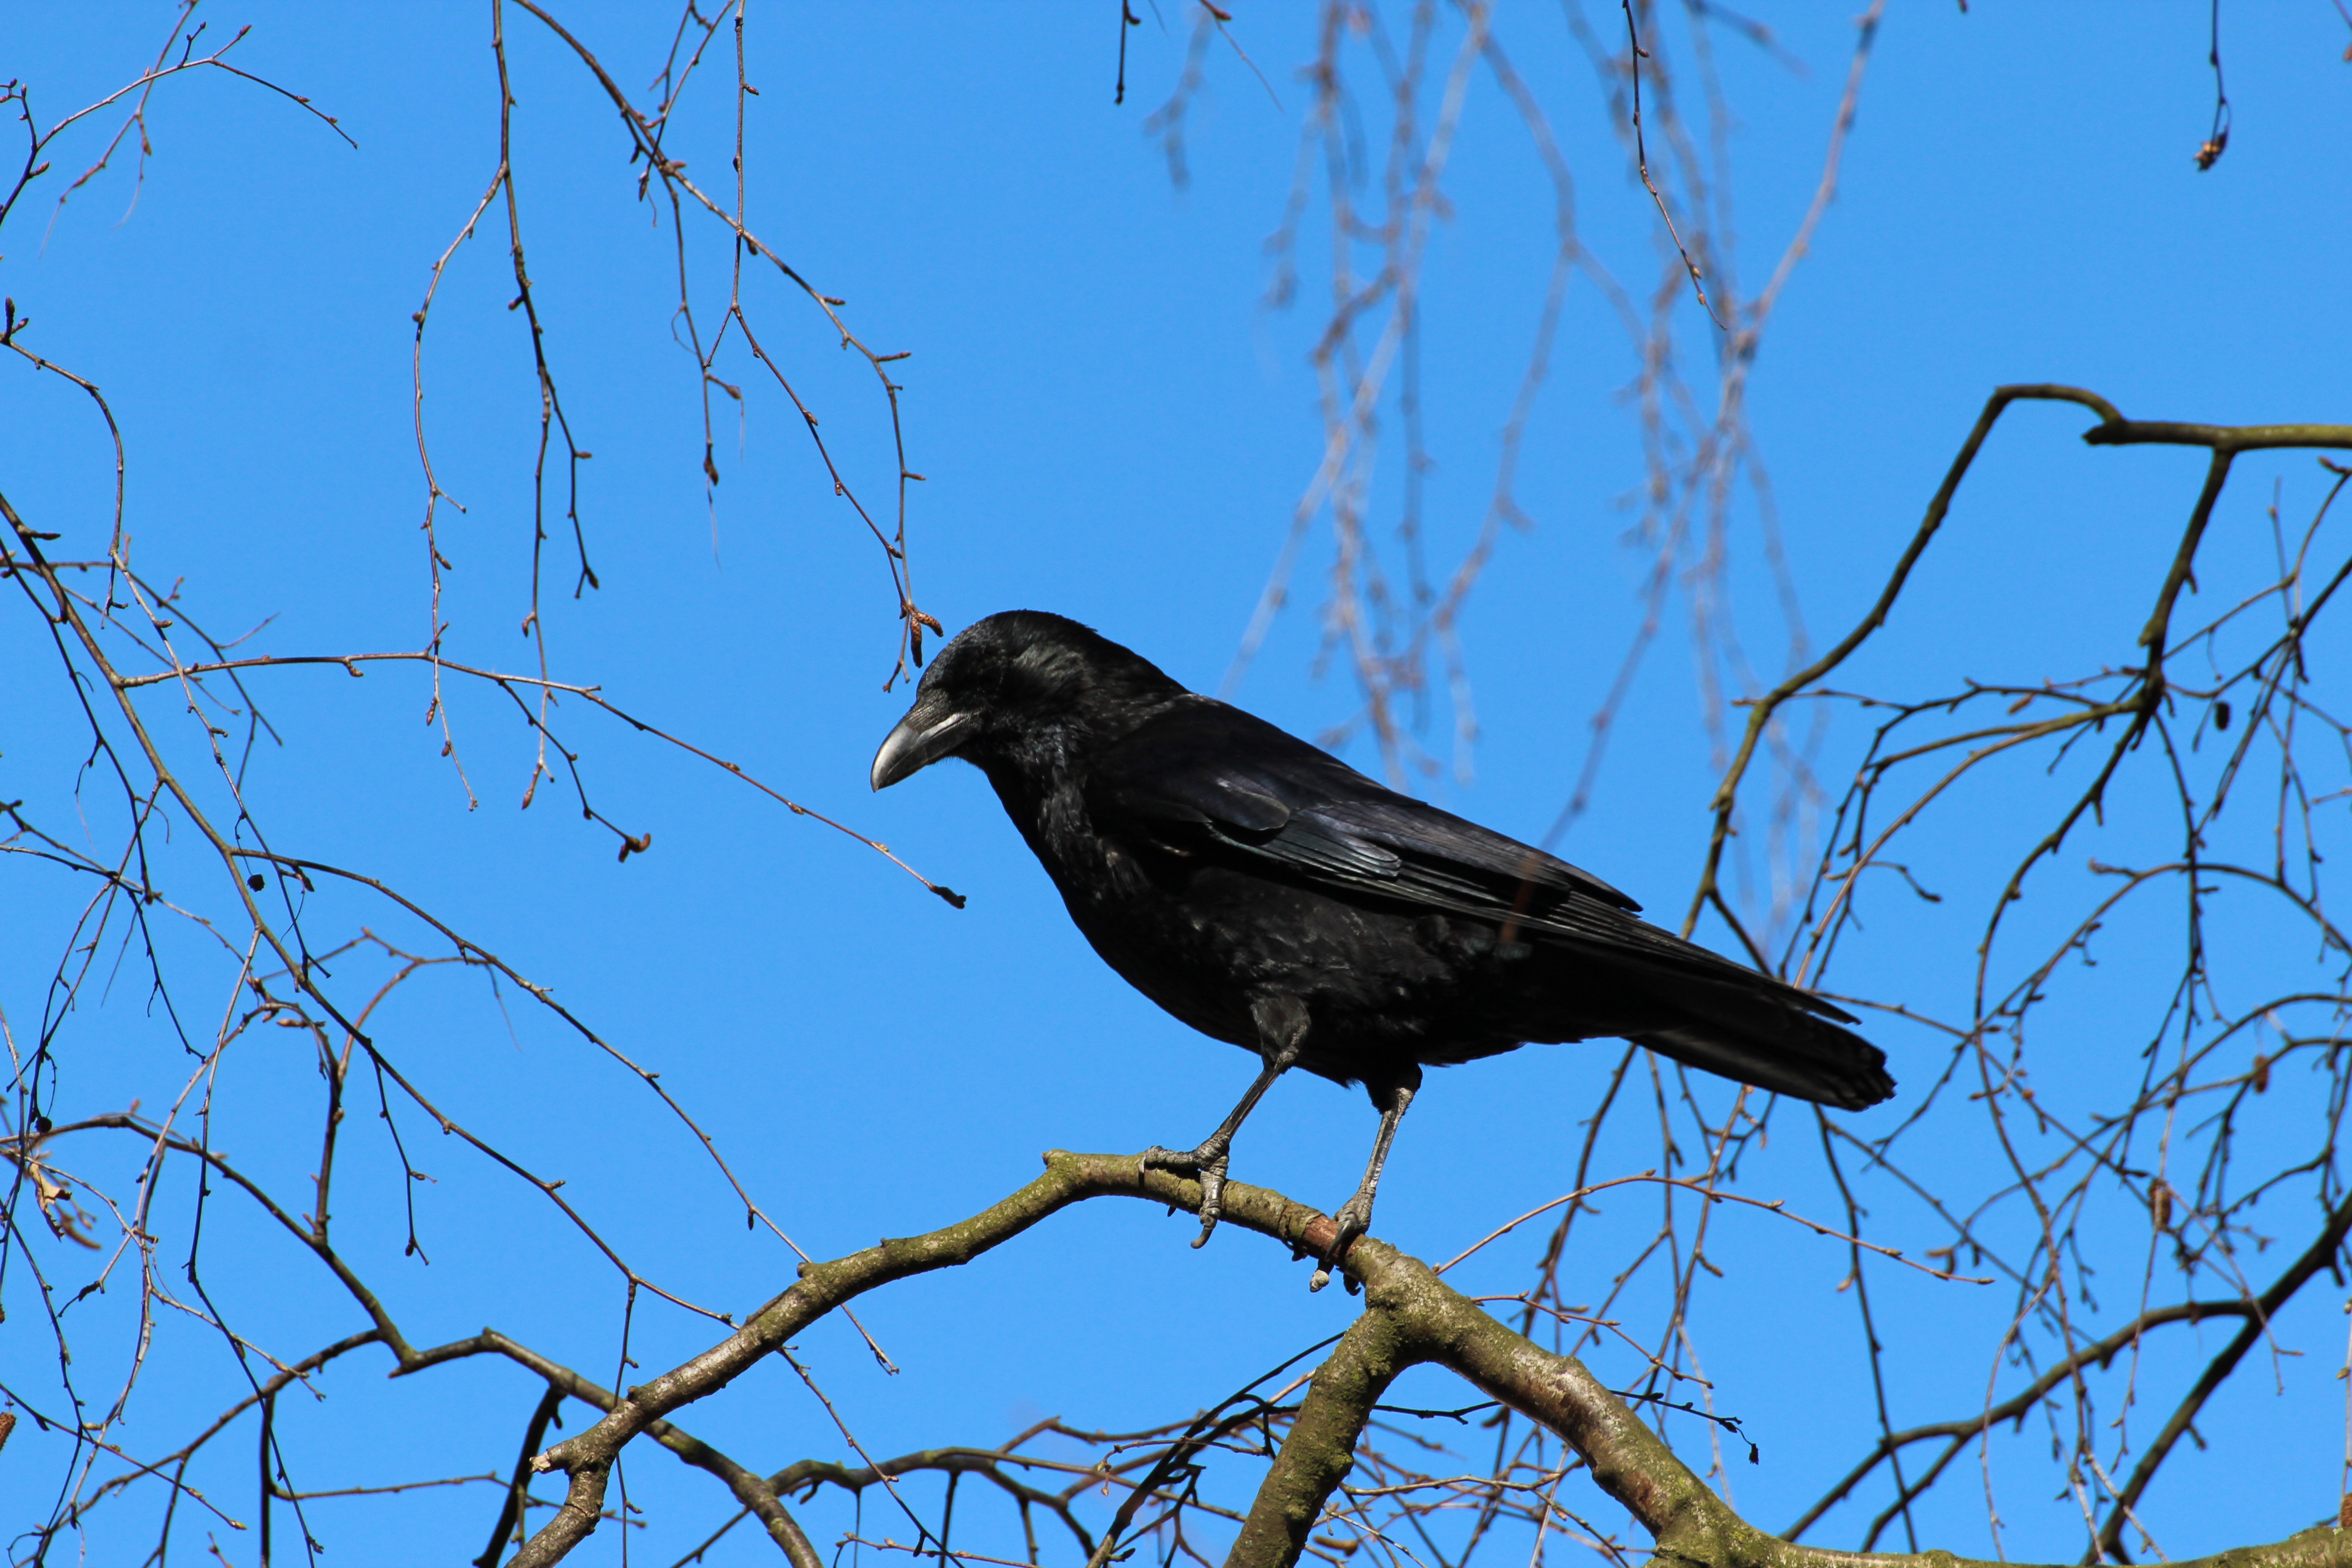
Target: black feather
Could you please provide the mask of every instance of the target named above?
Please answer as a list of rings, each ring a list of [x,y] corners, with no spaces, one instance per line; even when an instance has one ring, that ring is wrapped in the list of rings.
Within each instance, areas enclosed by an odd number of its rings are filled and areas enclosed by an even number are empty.
[[[1465,1061],[1528,1044],[1620,1036],[1738,1081],[1836,1107],[1859,1110],[1893,1094],[1882,1052],[1842,1026],[1853,1018],[1823,999],[1691,943],[1640,919],[1633,900],[1599,878],[1542,851],[1385,788],[1322,751],[1240,710],[1187,690],[1134,653],[1057,616],[1015,611],[982,621],[948,644],[923,679],[915,707],[876,760],[877,787],[941,754],[979,765],[1059,889],[1076,924],[1113,969],[1175,1016],[1218,1038],[1265,1050],[1260,1021],[1269,1003],[1303,1005],[1307,1023],[1301,1065],[1338,1081],[1417,1082],[1419,1067]]]

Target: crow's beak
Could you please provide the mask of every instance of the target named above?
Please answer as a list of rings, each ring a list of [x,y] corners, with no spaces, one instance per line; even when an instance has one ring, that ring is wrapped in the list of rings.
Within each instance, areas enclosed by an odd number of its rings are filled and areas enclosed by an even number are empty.
[[[875,757],[870,774],[871,787],[876,791],[887,788],[945,756],[966,737],[970,729],[970,714],[942,710],[919,701],[888,734]]]

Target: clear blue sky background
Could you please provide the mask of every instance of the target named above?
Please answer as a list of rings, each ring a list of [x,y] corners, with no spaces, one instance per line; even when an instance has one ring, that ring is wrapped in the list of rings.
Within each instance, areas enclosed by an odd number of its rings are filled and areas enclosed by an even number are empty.
[[[451,699],[470,813],[412,671],[273,673],[260,689],[285,737],[251,792],[291,852],[378,872],[557,994],[700,1116],[764,1205],[815,1256],[939,1225],[993,1201],[1049,1147],[1128,1150],[1192,1141],[1246,1081],[1241,1054],[1191,1035],[1111,975],[1083,944],[977,774],[945,768],[870,800],[866,768],[907,697],[882,692],[894,611],[877,550],[832,493],[790,408],[737,357],[750,401],[716,460],[724,478],[707,508],[690,361],[671,341],[667,218],[652,226],[593,84],[527,18],[512,13],[519,189],[551,356],[585,448],[583,516],[604,586],[574,603],[553,545],[548,633],[557,672],[740,763],[971,896],[958,914],[851,842],[575,705],[562,721],[600,808],[653,850],[621,866],[559,780],[519,814],[529,738],[480,692]],[[1318,455],[1312,268],[1299,306],[1268,310],[1265,238],[1291,179],[1307,8],[1251,7],[1233,26],[1281,105],[1223,48],[1213,52],[1180,192],[1139,127],[1181,68],[1187,22],[1130,33],[1129,100],[1112,104],[1110,8],[753,5],[751,223],[902,365],[917,595],[950,629],[1018,605],[1083,617],[1198,687],[1229,661]],[[2030,379],[2095,386],[2135,416],[2226,422],[2347,419],[2352,66],[2324,0],[2225,8],[2234,132],[2226,158],[2192,168],[2211,101],[2200,4],[2067,8],[1900,4],[1876,47],[1839,197],[1767,335],[1753,424],[1817,635],[1867,604],[1988,390]],[[26,342],[104,387],[128,444],[135,558],[215,629],[278,654],[415,647],[426,627],[410,323],[498,154],[487,25],[479,6],[315,7],[209,0],[241,64],[311,98],[358,150],[274,96],[223,76],[167,82],[150,116],[155,152],[78,192],[52,225],[53,174],[0,240]],[[904,1371],[885,1378],[841,1324],[803,1344],[870,1453],[982,1442],[1049,1414],[1109,1427],[1183,1414],[1344,1323],[1356,1308],[1238,1233],[1189,1251],[1190,1223],[1099,1202],[979,1265],[873,1298],[865,1319]],[[1580,281],[1528,439],[1519,493],[1538,526],[1507,539],[1465,626],[1483,727],[1475,782],[1433,781],[1446,804],[1507,831],[1538,837],[1558,814],[1639,614],[1622,498],[1642,478],[1631,365],[1611,313]],[[2013,413],[1938,546],[1937,570],[1853,684],[1919,692],[2122,661],[2202,458],[2182,452],[2088,452],[2077,413]],[[644,1273],[738,1310],[789,1278],[782,1246],[748,1231],[691,1141],[623,1073],[509,995],[510,1031],[476,980],[419,981],[378,1016],[378,1038],[452,1112],[551,1175]],[[532,1194],[419,1118],[425,1265],[400,1257],[397,1169],[369,1117],[353,1116],[341,1171],[343,1242],[420,1344],[496,1326],[598,1376],[617,1355],[621,1290],[611,1271]],[[1473,89],[1426,293],[1431,507],[1441,561],[1475,533],[1549,260],[1550,195],[1498,93]],[[1783,1527],[1873,1432],[1841,1250],[1762,1221],[1724,1221],[1694,1330],[1720,1407],[1746,1417],[1765,1461],[1735,1494],[1757,1522]],[[467,510],[442,514],[454,657],[521,668],[535,399],[494,214],[454,262],[433,320],[427,425],[444,485]],[[1433,1258],[1566,1188],[1601,1048],[1540,1048],[1436,1077],[1402,1137],[1379,1229]],[[2335,1507],[2341,1297],[2312,1298],[2280,1325],[2300,1356],[2236,1386],[2148,1516],[2175,1555],[2303,1528]],[[536,1389],[487,1358],[390,1385],[362,1352],[320,1382],[325,1402],[289,1402],[281,1428],[307,1489],[504,1468]],[[1685,637],[1670,623],[1570,852],[1671,918],[1688,890],[1712,780]],[[1723,40],[1746,275],[1752,288],[1801,215],[1852,43],[1851,5],[1769,8],[1801,72]],[[1647,198],[1628,178],[1591,72],[1555,10],[1505,6],[1497,18],[1576,168],[1588,241],[1638,292],[1654,277]],[[110,464],[88,405],[13,361],[0,370],[0,484],[34,527],[104,547]],[[296,1356],[361,1326],[314,1263],[217,1202],[205,1256],[238,1331]],[[160,7],[13,9],[0,73],[29,82],[45,124],[144,64],[170,21]],[[221,1074],[215,1141],[299,1194],[314,1156],[318,1093],[301,1038],[254,1038]],[[1898,1424],[1960,1415],[1994,1373],[1982,1305],[1888,1280]],[[1240,1145],[1235,1173],[1335,1204],[1359,1171],[1371,1114],[1355,1093],[1286,1081]],[[133,967],[67,1030],[59,1120],[150,1098],[184,1076]],[[856,484],[885,499],[887,432],[819,317],[760,276],[754,321],[814,405]],[[82,743],[22,614],[0,623],[0,797],[61,800]],[[455,1561],[480,1548],[487,1487],[310,1506],[335,1564]],[[764,1471],[843,1445],[782,1368],[761,1370],[683,1424]],[[1314,547],[1241,700],[1309,734],[1353,708],[1345,679],[1317,678]],[[240,1381],[205,1330],[170,1318],[121,1441],[174,1447]],[[0,996],[21,1041],[79,890],[12,867]],[[732,1509],[709,1479],[649,1450],[627,1468],[652,1528],[631,1547],[667,1563]],[[2001,1478],[2014,1556],[2080,1551],[2030,1432]],[[667,25],[642,6],[570,6],[562,14],[633,89],[650,78]],[[1838,976],[1844,988],[1943,1005],[1960,995],[1958,958],[1927,966],[1883,942]],[[14,1531],[50,1508],[60,1447],[23,1427],[0,1463],[0,1515]],[[55,1387],[38,1310],[12,1274],[0,1365],[12,1386]],[[2308,459],[2249,466],[2216,526],[2253,536],[2274,473],[2302,504],[2316,495]],[[1925,1514],[1930,1544],[1986,1551],[1981,1493],[1969,1479]],[[727,185],[717,76],[676,142],[698,178]],[[151,1510],[110,1501],[90,1522],[90,1562],[136,1562]],[[250,1422],[191,1478],[252,1517]],[[710,1337],[680,1313],[640,1310],[635,1357],[670,1364]],[[422,942],[380,905],[325,889],[306,920]],[[89,1366],[119,1363],[128,1298],[84,1310]],[[1634,1202],[1594,1236],[1594,1290],[1647,1225]],[[1758,1179],[1804,1202],[1824,1194],[1796,1149]],[[1496,1248],[1464,1282],[1516,1290],[1528,1249]],[[970,1509],[977,1550],[1018,1542],[992,1499]],[[803,1512],[822,1547],[849,1525],[827,1497]],[[89,1159],[89,1179],[127,1186],[128,1150]],[[710,1559],[750,1562],[771,1549],[748,1531]],[[68,178],[96,153],[88,137],[57,155]],[[1942,842],[1963,865],[1979,852],[1965,828]],[[184,1514],[183,1551],[201,1551],[203,1519]]]

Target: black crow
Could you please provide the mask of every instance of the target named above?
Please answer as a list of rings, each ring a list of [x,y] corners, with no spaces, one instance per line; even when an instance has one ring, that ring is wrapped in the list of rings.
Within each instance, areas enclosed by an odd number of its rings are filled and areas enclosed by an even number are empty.
[[[1339,1230],[1316,1283],[1368,1225],[1384,1158],[1426,1067],[1459,1063],[1537,1043],[1618,1036],[1742,1083],[1849,1110],[1885,1100],[1895,1089],[1881,1051],[1833,1021],[1854,1021],[1831,1003],[1643,922],[1633,900],[1586,870],[1378,784],[1325,752],[1223,701],[1192,693],[1139,656],[1060,616],[1013,610],[978,622],[943,647],[871,765],[878,791],[947,756],[978,765],[1060,892],[1076,926],[1112,968],[1163,1009],[1207,1035],[1258,1052],[1264,1068],[1226,1120],[1197,1149],[1147,1151],[1145,1163],[1199,1174],[1204,1241],[1214,1228],[1234,1134],[1275,1079],[1294,1065],[1344,1085],[1362,1082],[1381,1119],[1362,1184],[1336,1215]]]

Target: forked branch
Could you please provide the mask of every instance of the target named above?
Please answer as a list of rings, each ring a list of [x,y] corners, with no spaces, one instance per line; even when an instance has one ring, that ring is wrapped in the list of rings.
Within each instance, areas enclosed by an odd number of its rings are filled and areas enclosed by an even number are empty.
[[[1714,821],[1702,874],[1682,929],[1686,936],[1710,905],[1732,920],[1717,880],[1742,783],[1760,743],[1782,707],[1839,667],[1883,626],[1917,563],[1943,523],[1958,489],[2002,412],[2015,401],[2066,401],[2091,409],[2101,420],[2081,437],[2091,446],[2183,445],[2206,447],[2213,455],[2208,476],[2141,640],[2149,660],[2137,701],[2143,716],[2117,749],[2134,741],[2164,692],[2160,671],[2171,609],[2192,568],[2197,549],[2232,460],[2242,451],[2273,449],[2352,449],[2352,426],[2309,424],[2280,426],[2234,426],[2128,419],[2103,396],[2084,389],[2051,383],[1998,386],[1960,448],[1875,603],[1852,631],[1827,652],[1754,700],[1738,748],[1711,804]]]
[[[1358,1443],[1390,1383],[1410,1365],[1435,1363],[1556,1434],[1582,1459],[1597,1484],[1655,1536],[1658,1558],[1718,1568],[1969,1567],[1949,1553],[1858,1555],[1790,1542],[1749,1526],[1576,1357],[1543,1351],[1449,1287],[1426,1265],[1368,1237],[1352,1246],[1343,1266],[1363,1291],[1365,1310],[1320,1368],[1227,1559],[1231,1568],[1289,1568],[1333,1508],[1332,1500],[1356,1462]],[[596,1527],[611,1470],[625,1447],[681,1406],[716,1393],[829,1312],[885,1284],[973,1260],[1069,1205],[1096,1197],[1124,1196],[1198,1211],[1199,1184],[1143,1166],[1139,1157],[1049,1152],[1043,1175],[976,1215],[925,1236],[891,1240],[832,1262],[803,1265],[799,1280],[717,1345],[625,1394],[594,1426],[535,1458],[533,1468],[569,1474],[567,1501],[514,1560],[514,1568],[556,1563]],[[1222,1196],[1225,1221],[1308,1254],[1331,1240],[1332,1219],[1271,1190],[1229,1182]],[[2226,1555],[2231,1568],[2352,1568],[2352,1539],[2323,1527],[2268,1546],[2239,1547]],[[1097,1545],[1095,1561],[1108,1561],[1119,1545],[1115,1536]]]

